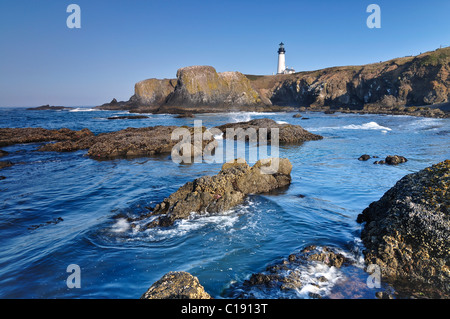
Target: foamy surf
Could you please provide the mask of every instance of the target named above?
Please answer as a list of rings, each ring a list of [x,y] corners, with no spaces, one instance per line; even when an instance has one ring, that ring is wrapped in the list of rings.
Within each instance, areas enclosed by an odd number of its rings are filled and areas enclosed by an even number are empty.
[[[232,113],[229,113],[229,117],[231,118],[232,122],[236,123],[241,122],[246,122],[252,120],[252,117],[257,116],[276,115],[276,113],[270,112],[236,112]]]
[[[122,218],[119,218],[116,223],[112,226],[112,232],[117,233],[122,233],[126,231],[130,228],[130,225],[126,219]]]
[[[98,111],[97,109],[91,108],[76,108],[68,111],[71,112],[85,112]]]
[[[393,130],[391,128],[382,126],[375,122],[370,122],[366,123],[359,125],[352,124],[341,127],[344,129],[364,130],[380,130],[389,131]]]

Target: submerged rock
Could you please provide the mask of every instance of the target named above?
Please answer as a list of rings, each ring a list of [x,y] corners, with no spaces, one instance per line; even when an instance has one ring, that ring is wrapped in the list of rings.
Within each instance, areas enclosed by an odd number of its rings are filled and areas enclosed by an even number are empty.
[[[422,289],[423,293],[433,296],[450,296],[450,197],[448,191],[450,183],[450,159],[412,174],[407,175],[400,180],[377,201],[372,203],[358,217],[357,221],[364,224],[361,237],[366,248],[364,255],[366,264],[379,264],[384,279],[394,284],[394,287],[407,291]]]
[[[67,110],[74,109],[70,107],[58,106],[43,105],[41,106],[32,108],[28,108],[25,110],[52,110],[56,111],[63,110]]]
[[[13,166],[13,163],[9,161],[0,161],[0,169],[3,169],[4,168]]]
[[[3,157],[8,155],[9,153],[3,150],[0,150],[0,157]]]
[[[385,159],[385,163],[391,165],[398,165],[398,164],[407,162],[407,159],[405,157],[397,155],[393,155],[395,156],[387,156]]]
[[[203,286],[199,283],[198,278],[186,272],[169,272],[151,286],[141,297],[141,299],[211,299],[211,296],[205,291]]]
[[[351,265],[355,262],[341,253],[337,249],[329,247],[312,246],[305,247],[302,251],[290,255],[286,258],[269,266],[262,272],[253,274],[240,285],[235,285],[235,290],[240,295],[232,297],[249,298],[266,298],[273,295],[291,298],[298,297],[301,290],[306,287],[305,291],[308,297],[317,298],[321,298],[325,297],[324,293],[335,284],[330,276],[334,269],[338,269],[344,266]],[[313,273],[317,267],[318,274]],[[326,274],[327,268],[331,273]]]
[[[145,119],[149,118],[148,116],[140,115],[131,115],[127,116],[121,116],[109,117],[106,119],[110,120],[127,119]]]
[[[178,219],[187,219],[193,212],[214,214],[228,210],[237,205],[243,202],[247,194],[265,193],[278,188],[284,187],[290,184],[292,166],[288,159],[271,158],[258,161],[252,168],[243,159],[225,163],[222,167],[221,171],[215,176],[204,176],[187,183],[159,204],[155,206],[153,212],[149,213],[146,217],[157,215],[158,217],[148,224],[147,227],[170,226]]]
[[[15,144],[32,143],[54,141],[65,141],[78,140],[90,136],[95,135],[88,129],[83,129],[79,131],[69,130],[71,129],[64,128],[57,130],[50,130],[42,128],[0,128],[0,146],[6,146]]]
[[[272,129],[278,129],[279,141],[281,143],[301,143],[306,141],[323,139],[323,137],[309,132],[298,125],[286,124],[278,124],[275,120],[265,118],[263,119],[257,119],[245,122],[231,123],[216,127],[224,133],[224,138],[236,139],[237,135],[227,136],[227,129],[232,129],[236,134],[240,134],[239,129],[242,133],[244,130],[249,133],[253,132],[257,135],[253,136],[259,138],[260,130],[265,129],[267,130],[267,140],[270,141],[272,137]]]
[[[371,157],[370,155],[364,154],[365,155],[362,155],[357,159],[361,161],[366,161],[370,159]]]

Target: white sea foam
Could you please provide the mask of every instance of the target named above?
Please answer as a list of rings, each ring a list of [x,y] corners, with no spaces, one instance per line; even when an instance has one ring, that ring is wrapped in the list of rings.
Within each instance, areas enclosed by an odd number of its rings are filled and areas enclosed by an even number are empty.
[[[270,112],[232,112],[227,114],[231,117],[231,120],[236,123],[239,122],[246,122],[252,120],[252,117],[255,116],[275,115],[276,115],[276,113]]]
[[[158,241],[176,237],[180,237],[205,227],[212,227],[216,230],[225,230],[232,233],[234,224],[239,220],[239,215],[233,210],[231,210],[218,215],[202,214],[200,215],[192,212],[188,219],[183,219],[176,221],[173,227],[165,228],[156,227],[145,230],[144,234],[138,230],[141,228],[138,225],[134,230],[134,234],[140,236],[144,235],[146,240],[154,241]]]
[[[126,219],[122,218],[119,218],[116,223],[112,226],[112,232],[118,233],[122,233],[126,231],[130,228],[130,225]]]
[[[68,111],[71,112],[85,112],[98,111],[97,109],[91,108],[76,108]]]
[[[352,129],[359,130],[357,129],[366,130],[382,130],[389,131],[393,130],[391,128],[382,126],[375,122],[370,122],[366,123],[359,125],[352,124],[341,127],[344,129]]]
[[[277,124],[290,124],[288,122],[284,121],[276,121]]]

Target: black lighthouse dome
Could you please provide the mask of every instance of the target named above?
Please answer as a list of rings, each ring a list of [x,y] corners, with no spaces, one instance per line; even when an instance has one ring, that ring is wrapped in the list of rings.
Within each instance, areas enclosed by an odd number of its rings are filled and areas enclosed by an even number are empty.
[[[285,53],[284,43],[282,42],[278,45],[280,46],[278,52],[279,54],[284,53]]]

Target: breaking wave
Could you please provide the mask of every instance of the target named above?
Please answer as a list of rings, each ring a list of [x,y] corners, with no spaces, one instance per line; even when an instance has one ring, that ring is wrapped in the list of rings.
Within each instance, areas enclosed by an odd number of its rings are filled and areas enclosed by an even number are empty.
[[[342,129],[350,129],[359,130],[357,129],[366,130],[378,130],[389,131],[393,130],[391,128],[382,126],[375,122],[369,122],[359,125],[352,124],[344,126],[343,125]]]

